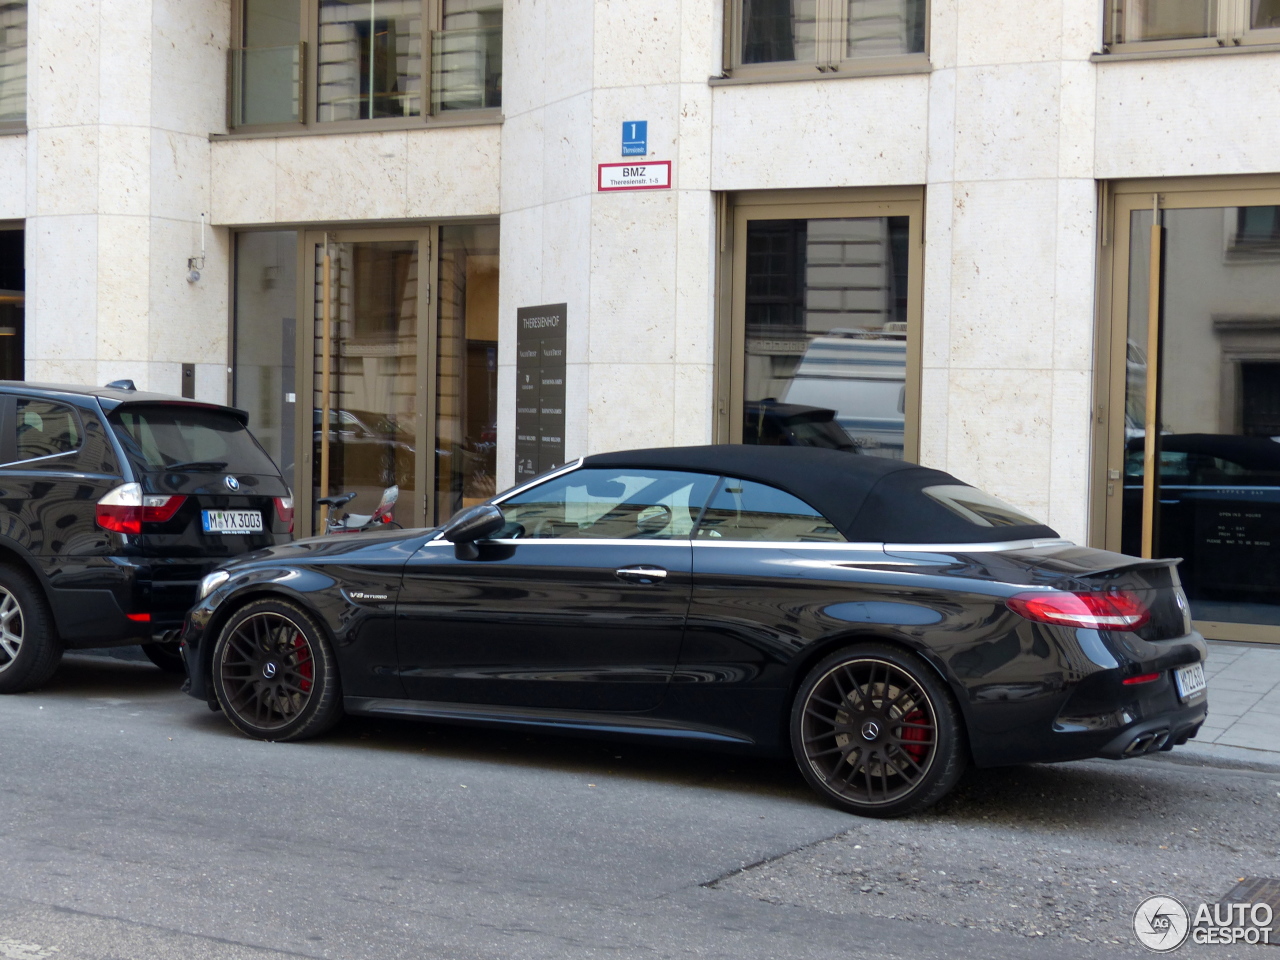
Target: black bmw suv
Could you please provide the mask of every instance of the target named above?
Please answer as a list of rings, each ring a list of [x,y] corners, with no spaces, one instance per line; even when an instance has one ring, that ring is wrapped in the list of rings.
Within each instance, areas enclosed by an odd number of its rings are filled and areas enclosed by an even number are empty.
[[[246,428],[247,414],[229,407],[135,390],[130,380],[95,388],[0,381],[0,694],[29,690],[42,684],[54,673],[64,649],[138,644],[164,669],[182,670],[176,640],[185,612],[194,602],[199,581],[214,565],[240,553],[289,541],[293,522],[291,493],[275,464]]]

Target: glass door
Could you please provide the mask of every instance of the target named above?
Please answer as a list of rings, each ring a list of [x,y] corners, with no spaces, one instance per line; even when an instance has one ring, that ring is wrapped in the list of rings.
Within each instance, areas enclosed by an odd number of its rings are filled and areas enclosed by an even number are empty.
[[[400,488],[395,518],[407,527],[426,523],[425,497],[431,461],[421,453],[430,449],[428,404],[431,394],[418,386],[429,382],[434,350],[429,331],[429,235],[428,230],[308,233],[305,248],[313,274],[312,319],[305,349],[311,356],[308,388],[299,383],[300,395],[310,396],[310,404],[300,404],[299,417],[310,421],[299,428],[311,441],[304,457],[310,465],[307,503],[299,505],[299,516],[310,518],[312,530],[320,530],[320,512],[314,507],[316,498],[353,491],[357,497],[347,510],[361,515],[371,513],[388,487]]]
[[[1106,545],[1134,555],[1184,558],[1179,568],[1197,625],[1211,638],[1280,641],[1280,191],[1257,191],[1120,194],[1116,197],[1113,327],[1110,343],[1112,397],[1107,456]]]

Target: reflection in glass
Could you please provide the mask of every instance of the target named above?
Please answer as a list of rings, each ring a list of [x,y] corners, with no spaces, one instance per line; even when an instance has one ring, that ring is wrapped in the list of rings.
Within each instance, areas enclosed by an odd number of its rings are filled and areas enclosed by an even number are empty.
[[[922,52],[924,48],[926,0],[848,0],[846,57],[881,56]]]
[[[505,501],[502,506],[508,522],[499,537],[506,539],[588,538],[593,539],[687,539],[717,480],[716,476],[662,470],[645,472],[629,468],[593,469],[587,468],[556,478]]]
[[[415,0],[319,0],[318,94],[318,118],[321,122],[420,115],[422,107],[422,76],[421,1]]]
[[[249,413],[248,427],[279,467],[291,489],[296,489],[295,469],[296,403],[295,391],[297,234],[293,231],[245,232],[235,237],[234,338],[234,363],[233,404]]]
[[[719,540],[783,542],[844,542],[845,538],[828,520],[802,500],[766,484],[726,477],[703,514],[697,530],[697,539]]]
[[[745,307],[746,322],[743,443],[837,447],[883,457],[902,458],[904,445],[908,235],[908,217],[749,221],[747,236]]]
[[[437,295],[438,320],[437,369],[436,519],[442,522],[458,510],[481,502],[496,493],[498,301],[499,269],[498,253],[499,235],[497,224],[445,226],[440,229],[439,275]]]
[[[396,519],[407,525],[416,522],[415,498],[419,259],[417,242],[410,240],[332,244],[331,367],[329,432],[330,464],[328,491],[320,491],[323,329],[322,296],[323,245],[316,244],[314,323],[313,468],[314,497],[353,491],[359,496],[353,512],[371,513],[388,486],[401,487]]]
[[[24,230],[0,230],[0,380],[24,380],[25,282],[24,255]]]
[[[232,126],[295,122],[300,121],[302,50],[300,43],[299,5],[295,0],[243,0],[241,29],[243,48],[231,50],[231,88]]]
[[[24,121],[26,114],[27,32],[27,0],[0,0],[0,121]]]
[[[1241,237],[1241,225],[1268,224],[1271,207],[1174,209],[1161,212],[1165,229],[1161,345],[1157,368],[1160,387],[1158,473],[1155,500],[1155,556],[1184,558],[1179,570],[1197,620],[1280,624],[1280,436],[1280,254],[1232,256],[1233,242]],[[1133,346],[1146,344],[1148,239],[1151,211],[1132,213],[1128,334],[1130,350],[1126,416],[1122,550],[1137,554],[1141,547],[1148,358]]]
[[[1250,24],[1252,28],[1257,29],[1280,28],[1280,0],[1251,0],[1251,17]]]
[[[443,29],[432,35],[432,91],[434,112],[501,107],[502,65],[502,0],[444,0],[442,16]]]
[[[787,61],[814,61],[816,56],[817,0],[742,0],[742,60],[743,64]]]
[[[1109,21],[1111,42],[1131,42],[1213,37],[1217,32],[1217,0],[1109,0]]]

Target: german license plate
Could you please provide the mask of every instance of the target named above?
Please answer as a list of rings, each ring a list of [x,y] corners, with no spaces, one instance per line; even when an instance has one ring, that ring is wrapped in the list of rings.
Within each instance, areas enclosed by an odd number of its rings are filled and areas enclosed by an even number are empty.
[[[202,510],[202,524],[204,533],[223,534],[240,534],[264,531],[263,515],[260,511],[250,510]]]
[[[1175,680],[1180,699],[1184,701],[1190,700],[1196,695],[1206,689],[1207,684],[1201,662],[1190,666],[1175,669]]]

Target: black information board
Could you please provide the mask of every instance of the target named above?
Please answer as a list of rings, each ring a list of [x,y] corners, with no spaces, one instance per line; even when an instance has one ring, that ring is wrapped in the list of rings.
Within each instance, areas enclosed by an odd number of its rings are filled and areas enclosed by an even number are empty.
[[[567,303],[517,308],[517,373],[515,479],[518,483],[564,463],[566,317]]]

